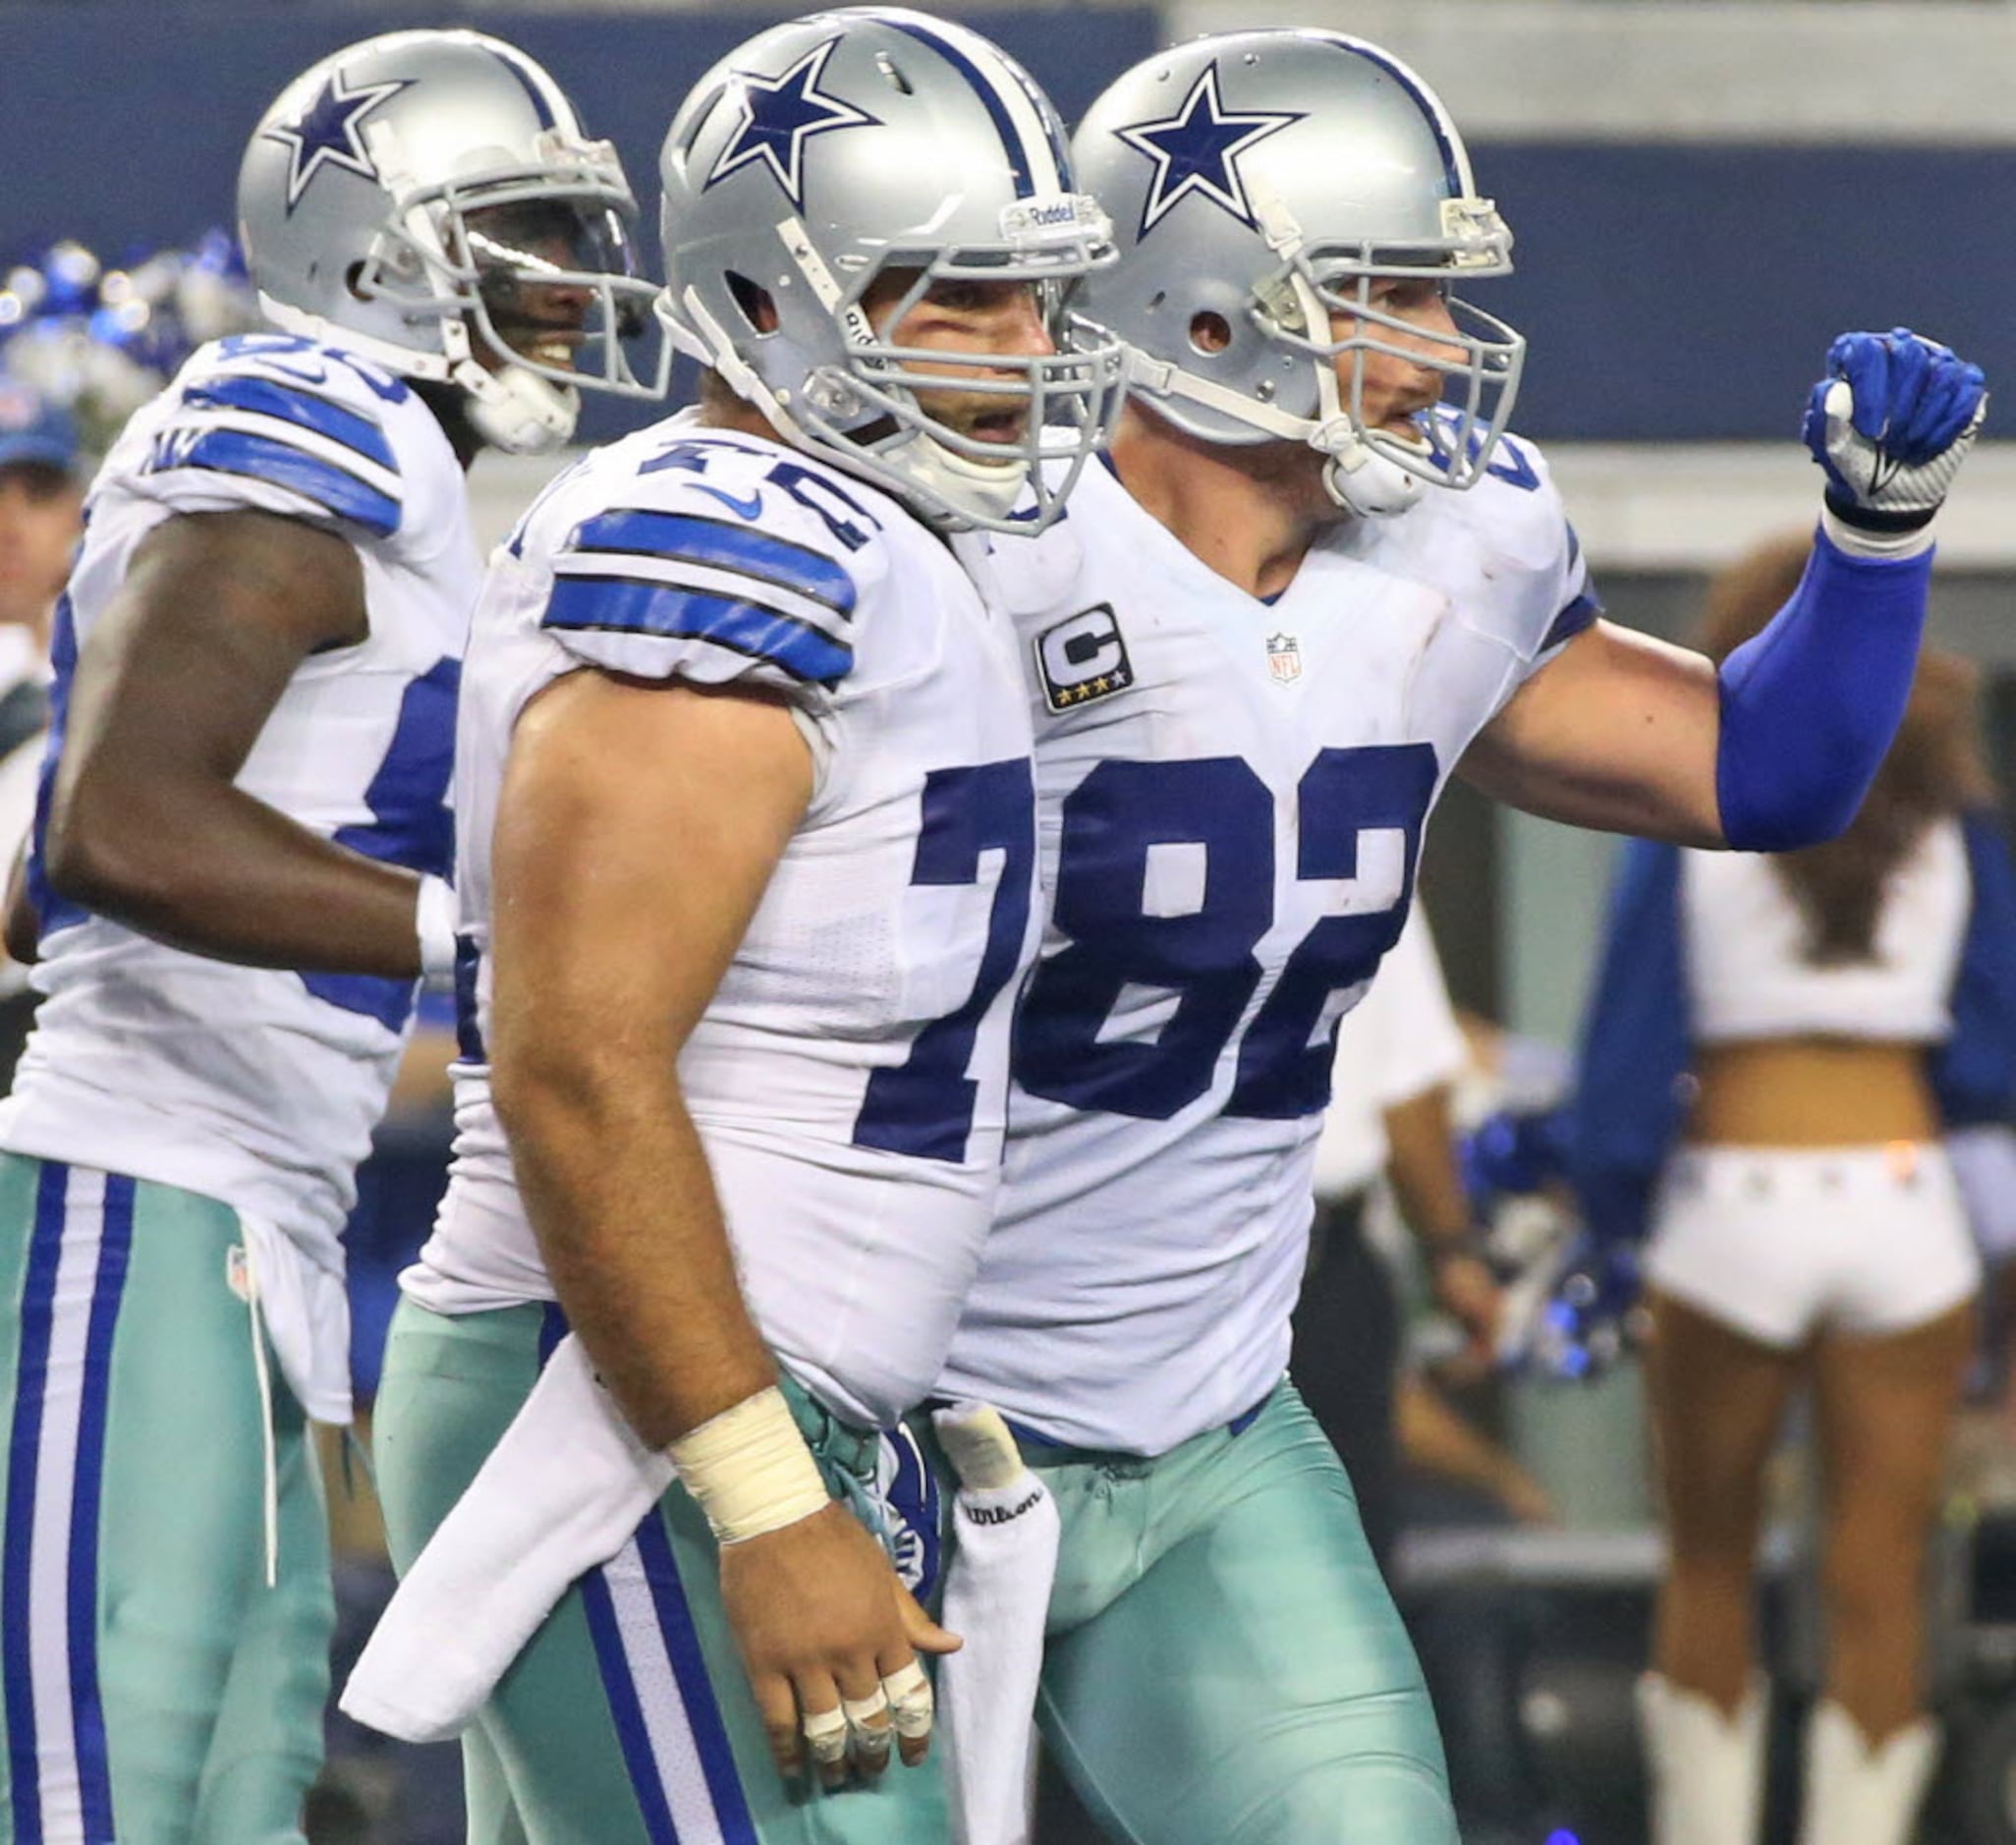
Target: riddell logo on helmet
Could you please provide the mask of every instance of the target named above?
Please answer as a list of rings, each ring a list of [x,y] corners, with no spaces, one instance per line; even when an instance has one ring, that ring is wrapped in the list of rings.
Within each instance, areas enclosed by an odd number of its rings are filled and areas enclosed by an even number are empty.
[[[1064,197],[1046,201],[1022,201],[1004,208],[1000,219],[1003,234],[1011,238],[1038,231],[1063,227],[1076,228],[1085,220],[1081,202],[1077,197]]]

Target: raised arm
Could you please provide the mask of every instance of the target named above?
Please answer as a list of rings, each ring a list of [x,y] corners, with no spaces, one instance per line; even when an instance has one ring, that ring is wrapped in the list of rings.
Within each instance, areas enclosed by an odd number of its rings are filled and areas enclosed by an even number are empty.
[[[1789,850],[1835,836],[1852,818],[1900,720],[1917,661],[1931,566],[1931,523],[1980,424],[1987,400],[1979,368],[1901,329],[1887,335],[1851,334],[1836,342],[1808,409],[1804,438],[1828,479],[1810,566],[1794,596],[1763,632],[1715,667],[1700,655],[1598,622],[1527,681],[1466,753],[1461,772],[1487,793],[1551,819],[1692,844],[1764,851]]]

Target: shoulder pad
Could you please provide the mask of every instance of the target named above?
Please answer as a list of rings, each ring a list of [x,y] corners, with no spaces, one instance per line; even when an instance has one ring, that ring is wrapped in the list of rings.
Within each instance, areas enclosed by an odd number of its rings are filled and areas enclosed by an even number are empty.
[[[239,336],[201,349],[175,378],[140,471],[179,501],[229,503],[236,500],[298,516],[334,518],[383,539],[400,529],[406,498],[398,450],[386,413],[413,395],[403,380],[310,341],[278,334]]]
[[[887,574],[885,524],[892,510],[883,497],[777,445],[716,431],[658,431],[629,439],[576,478],[554,509],[553,588],[541,624],[569,646],[616,668],[647,677],[683,676],[712,683],[752,678],[789,689],[834,687],[854,666],[854,618],[864,590]]]

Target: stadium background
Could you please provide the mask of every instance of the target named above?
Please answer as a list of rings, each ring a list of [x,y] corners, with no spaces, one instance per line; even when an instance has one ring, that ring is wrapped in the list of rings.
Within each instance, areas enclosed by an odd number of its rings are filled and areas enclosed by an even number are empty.
[[[1805,390],[1834,330],[1902,322],[1953,342],[2016,393],[2016,5],[2004,0],[1173,0],[1168,6],[945,6],[1020,55],[1073,120],[1111,74],[1158,44],[1204,28],[1292,23],[1350,29],[1399,52],[1435,84],[1468,137],[1482,190],[1495,196],[1516,233],[1519,272],[1487,297],[1532,342],[1517,426],[1547,447],[1611,614],[1656,633],[1684,633],[1705,572],[1760,535],[1806,522],[1818,482],[1794,438]],[[0,263],[71,235],[112,259],[225,220],[245,130],[282,83],[327,49],[392,25],[467,23],[509,36],[542,59],[621,150],[641,196],[655,199],[655,143],[676,99],[704,67],[781,8],[601,0],[498,6],[307,0],[283,8],[188,0],[0,0],[8,66],[0,127]],[[1545,1040],[1568,1041],[1588,976],[1610,844],[1489,809],[1457,791],[1436,821],[1428,857],[1428,898],[1458,998]],[[2016,779],[2016,440],[1990,440],[1971,466],[1946,519],[1934,631],[1988,667],[1992,742],[2008,787]],[[1597,1390],[1513,1405],[1520,1439],[1562,1483],[1573,1526],[1629,1526],[1636,1492],[1636,1407],[1628,1374]],[[1585,1653],[1603,1654],[1605,1626],[1639,1619],[1625,1600],[1646,1560],[1599,1529],[1534,1564],[1492,1552],[1482,1567],[1553,1587],[1560,1633],[1593,1622]],[[1997,1664],[2016,1660],[2016,1629],[1990,1620],[1995,1575],[1961,1564],[1955,1570],[1955,1683],[1985,1684],[1972,1775],[2014,1810],[1995,1749]],[[1595,1760],[1623,1716],[1575,1680],[1570,1659],[1549,1706],[1529,1682],[1515,1701],[1518,1725]],[[489,457],[473,477],[485,529],[496,531],[547,472]]]

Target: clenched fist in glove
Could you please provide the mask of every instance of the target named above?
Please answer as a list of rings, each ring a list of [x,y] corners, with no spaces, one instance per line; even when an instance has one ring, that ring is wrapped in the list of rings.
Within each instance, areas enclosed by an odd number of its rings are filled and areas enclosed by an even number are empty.
[[[1827,534],[1845,550],[1863,555],[1905,556],[1927,547],[1929,527],[1983,421],[1988,399],[1982,370],[1938,343],[1898,327],[1887,334],[1844,333],[1829,349],[1826,376],[1814,386],[1803,425],[1804,440],[1826,475]]]

